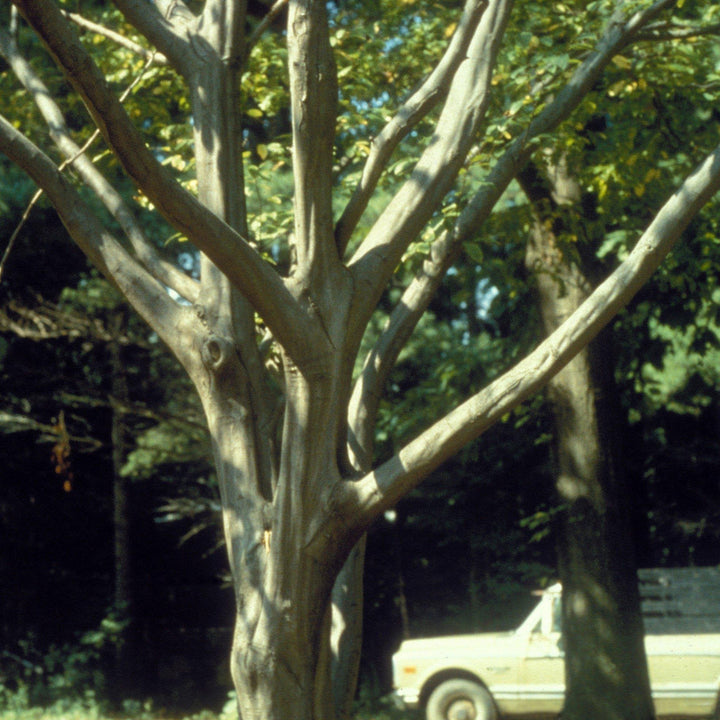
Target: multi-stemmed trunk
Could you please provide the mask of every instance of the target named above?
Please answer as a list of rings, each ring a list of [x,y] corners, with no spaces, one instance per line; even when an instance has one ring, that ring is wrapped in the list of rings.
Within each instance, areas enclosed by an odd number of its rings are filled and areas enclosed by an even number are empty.
[[[282,394],[272,390],[257,343],[253,310],[207,258],[203,259],[201,290],[194,309],[207,331],[195,344],[203,363],[190,369],[208,418],[222,500],[224,529],[235,590],[237,615],[230,663],[242,720],[293,718],[319,720],[335,718],[335,702],[346,708],[353,686],[336,699],[332,691],[330,630],[332,625],[331,594],[334,580],[349,550],[347,538],[339,538],[317,509],[331,501],[326,492],[339,481],[338,432],[342,426],[347,368],[342,352],[349,298],[341,278],[327,276],[314,286],[319,298],[310,297],[310,280],[298,278],[294,293],[305,302],[308,313],[320,316],[325,334],[332,333],[328,347],[299,367],[287,354],[282,357]],[[244,236],[246,232],[240,131],[237,126],[237,68],[219,61],[206,63],[191,83],[200,200]],[[332,286],[330,308],[316,288],[324,283]],[[240,52],[229,33],[224,55],[237,56]],[[300,229],[301,234],[328,231],[327,218],[324,225]],[[227,113],[215,111],[227,104]]]
[[[236,594],[237,613],[231,667],[243,720],[291,717],[301,719],[328,720],[336,716],[331,674],[331,599],[333,583],[351,546],[332,520],[319,523],[318,507],[330,507],[329,491],[339,479],[334,440],[338,404],[334,398],[337,374],[333,377],[332,358],[328,358],[326,370],[309,379],[290,371],[286,380],[285,415],[282,432],[285,448],[276,473],[267,484],[258,481],[264,471],[255,462],[258,455],[252,424],[252,409],[241,402],[247,391],[242,365],[230,346],[213,337],[203,354],[209,379],[203,399],[213,440],[216,465],[223,498],[224,524]],[[265,498],[263,489],[273,495]]]
[[[466,242],[475,238],[506,188],[532,155],[538,138],[554,131],[597,83],[604,69],[670,2],[661,0],[628,16],[618,7],[592,53],[584,54],[563,90],[541,104],[514,136],[450,228],[438,235],[416,278],[408,285],[352,386],[352,375],[365,330],[409,247],[437,215],[480,136],[490,102],[494,68],[512,6],[511,0],[467,0],[444,56],[375,137],[355,191],[336,225],[333,216],[334,152],[338,90],[325,0],[287,0],[287,41],[294,191],[293,265],[283,275],[265,259],[247,235],[239,78],[247,55],[245,0],[206,0],[197,15],[180,0],[114,0],[114,4],[186,82],[192,106],[197,196],[183,189],[146,142],[56,4],[40,0],[13,0],[65,73],[124,170],[159,213],[196,248],[202,259],[199,281],[180,272],[147,237],[139,217],[76,144],[58,106],[10,37],[0,29],[0,51],[37,105],[60,152],[116,221],[124,239],[110,232],[52,160],[7,120],[0,118],[0,149],[44,190],[76,243],[129,301],[186,368],[202,400],[213,445],[237,609],[231,664],[242,720],[330,720],[346,717],[357,674],[363,531],[439,465],[541,387],[634,295],[700,208],[720,186],[720,149],[713,151],[666,204],[618,271],[534,352],[373,469],[372,436],[379,398],[394,361]],[[412,172],[363,238],[351,237],[397,145],[439,104],[443,105]],[[595,518],[605,521],[604,507],[589,503]]]

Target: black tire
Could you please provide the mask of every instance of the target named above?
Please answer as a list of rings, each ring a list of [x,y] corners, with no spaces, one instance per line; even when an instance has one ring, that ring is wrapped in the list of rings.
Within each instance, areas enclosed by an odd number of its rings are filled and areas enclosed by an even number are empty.
[[[497,720],[498,714],[495,704],[490,694],[481,684],[465,679],[452,679],[442,683],[431,693],[426,706],[426,720]]]

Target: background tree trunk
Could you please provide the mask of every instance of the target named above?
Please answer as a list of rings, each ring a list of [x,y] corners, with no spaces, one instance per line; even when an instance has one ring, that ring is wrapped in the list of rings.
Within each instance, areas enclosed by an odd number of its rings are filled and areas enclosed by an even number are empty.
[[[563,720],[647,720],[654,716],[643,638],[643,629],[632,536],[628,511],[629,497],[617,456],[617,444],[613,428],[620,420],[612,372],[610,331],[606,330],[550,381],[548,395],[554,415],[554,456],[556,488],[561,505],[557,539],[560,577],[563,587],[563,635],[566,663],[566,696]],[[525,261],[535,280],[539,307],[545,334],[553,333],[590,294],[590,281],[563,245],[563,235],[583,221],[579,215],[580,188],[561,160],[557,167],[550,167],[546,183],[532,164],[521,174],[521,184],[532,205],[533,221]]]
[[[114,610],[118,620],[123,626],[115,648],[115,688],[118,698],[128,697],[137,686],[139,674],[137,633],[138,629],[134,620],[133,571],[130,519],[129,480],[121,473],[126,454],[126,424],[123,408],[129,405],[127,377],[121,354],[120,338],[126,331],[126,311],[121,308],[115,312],[110,321],[112,337],[109,347],[112,378],[111,398],[112,416],[111,430],[113,481],[114,574]]]
[[[332,627],[331,631],[332,663],[331,673],[336,716],[338,720],[349,719],[356,691],[361,657],[364,598],[363,576],[367,539],[364,534],[351,553],[336,580],[332,592]]]

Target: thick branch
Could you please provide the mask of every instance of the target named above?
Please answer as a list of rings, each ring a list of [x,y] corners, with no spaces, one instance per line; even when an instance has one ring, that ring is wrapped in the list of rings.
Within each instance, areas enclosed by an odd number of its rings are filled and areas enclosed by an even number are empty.
[[[231,0],[213,0],[206,3],[198,28],[198,42],[203,48],[204,61],[189,80],[191,95],[199,199],[201,203],[243,236],[247,233],[240,111],[239,74],[244,53],[245,3]]]
[[[359,183],[336,228],[336,239],[341,252],[365,208],[381,174],[394,149],[411,128],[425,116],[447,93],[447,87],[460,63],[465,57],[470,43],[477,30],[477,24],[488,4],[485,0],[468,0],[456,32],[442,60],[423,84],[409,99],[375,140]],[[348,438],[349,450],[355,462],[361,466],[369,466],[372,461],[373,437],[376,415],[383,387],[398,355],[426,308],[422,301],[406,295],[376,344],[367,357],[350,399],[348,414],[350,432]],[[439,275],[438,283],[450,263],[440,271],[425,262],[428,272]]]
[[[213,430],[237,447],[240,443],[246,450],[239,459],[221,442],[216,445],[220,464],[219,482],[228,523],[233,516],[243,517],[247,511],[237,507],[249,497],[269,499],[272,495],[273,471],[272,437],[258,430],[270,424],[271,408],[264,393],[265,371],[257,346],[254,308],[209,257],[203,253],[201,260],[201,290],[197,305],[207,329],[215,338],[212,342],[217,350],[212,357],[203,352],[205,366],[196,380]],[[245,54],[246,3],[242,0],[207,0],[193,42],[203,61],[188,79],[192,104],[198,198],[203,205],[243,236],[248,233],[243,170],[240,83],[240,74]],[[237,550],[235,532],[225,525],[232,557]],[[204,387],[207,369],[223,382],[216,381],[208,388]],[[226,418],[237,415],[230,435]],[[219,374],[217,362],[223,362],[225,369]],[[242,415],[236,412],[239,407],[246,409]]]
[[[293,143],[293,164],[295,203],[295,237],[299,277],[314,280],[314,276],[325,278],[329,270],[338,266],[339,262],[333,239],[332,194],[333,179],[332,164],[337,108],[337,73],[331,48],[324,0],[290,0],[288,14],[288,45]]]
[[[119,102],[109,90],[102,74],[82,47],[57,8],[41,0],[13,0],[28,21],[41,37],[82,98],[109,145],[116,153],[126,171],[171,224],[188,238],[213,261],[252,304],[278,340],[299,365],[316,354],[323,345],[323,334],[300,309],[274,269],[235,231],[179,185],[148,149]]]
[[[462,15],[452,39],[442,59],[423,83],[400,108],[395,115],[374,139],[359,182],[335,229],[336,244],[342,257],[351,235],[365,210],[380,177],[395,149],[401,141],[446,95],[450,82],[460,63],[464,58],[480,18],[488,4],[487,0],[467,0]]]
[[[354,256],[350,265],[358,288],[352,321],[353,326],[362,331],[386,284],[409,244],[414,240],[440,204],[456,178],[476,135],[488,104],[492,72],[511,7],[511,0],[492,0],[484,14],[471,43],[467,57],[460,65],[453,79],[444,108],[430,142],[414,169],[411,176],[383,212]]]
[[[391,507],[433,470],[467,443],[478,437],[508,412],[543,386],[613,318],[632,298],[663,260],[692,218],[720,188],[720,145],[700,165],[664,205],[626,260],[591,295],[565,323],[516,366],[433,425],[377,469],[358,481],[338,484],[339,505],[346,518],[358,517],[358,530],[364,530],[378,514]]]
[[[449,267],[454,263],[462,250],[462,244],[451,245],[449,233],[444,233],[440,239],[434,242],[419,274],[410,284],[395,307],[377,341],[368,354],[353,388],[348,410],[350,433],[348,441],[350,451],[358,463],[372,464],[372,451],[376,417],[385,385],[399,355],[423,315]]]
[[[206,0],[205,5],[197,27],[198,33],[209,45],[223,63],[239,68],[244,56],[244,36],[246,12],[246,0]]]
[[[139,259],[154,276],[193,303],[197,295],[197,283],[161,257],[147,239],[139,224],[118,193],[95,167],[72,138],[64,117],[46,86],[19,52],[16,44],[4,30],[0,29],[0,52],[9,64],[22,84],[31,95],[48,125],[52,138],[66,158],[71,159],[73,165],[84,181],[97,195],[101,201],[117,221],[130,241]]]
[[[552,102],[544,108],[510,144],[484,182],[481,190],[476,194],[460,216],[453,231],[454,242],[463,242],[475,235],[510,182],[521,168],[525,166],[534,148],[531,141],[541,135],[552,131],[572,113],[598,80],[613,57],[634,40],[638,32],[668,6],[673,4],[675,0],[658,0],[654,5],[625,19],[619,10],[614,14],[595,50],[576,70],[566,85]]]
[[[55,207],[69,234],[98,269],[123,293],[138,312],[182,361],[187,359],[186,352],[190,339],[177,330],[190,319],[190,309],[180,307],[169,297],[164,287],[145,271],[140,266],[102,226],[94,215],[87,207],[79,194],[48,157],[19,132],[4,118],[0,116],[0,151],[25,171],[44,191]]]
[[[205,207],[243,236],[247,236],[247,225],[242,154],[242,130],[240,124],[239,72],[241,63],[245,12],[244,4],[223,0],[213,0],[206,3],[198,28],[198,37],[195,42],[202,50],[203,62],[188,80],[191,98],[198,198]],[[229,299],[237,290],[231,288],[216,265],[203,254],[201,267],[202,305],[212,325],[222,316],[223,332],[232,337],[232,303]],[[253,309],[249,307],[241,314],[249,317],[252,326]],[[247,338],[239,342],[240,346],[250,346]]]
[[[484,181],[481,188],[462,212],[452,231],[443,233],[434,243],[420,273],[413,279],[392,313],[387,325],[367,359],[354,391],[351,409],[351,422],[359,437],[362,424],[372,420],[383,386],[400,350],[410,335],[441,283],[445,274],[462,251],[462,244],[477,234],[497,202],[512,180],[527,163],[534,149],[531,141],[540,135],[552,131],[571,114],[598,80],[613,56],[635,39],[639,30],[654,19],[673,0],[661,0],[647,10],[637,13],[625,22],[618,12],[610,21],[596,49],[576,70],[566,86],[550,104],[510,144]],[[355,452],[357,443],[351,439]]]
[[[128,22],[147,38],[151,45],[159,50],[179,73],[186,78],[190,75],[198,60],[189,41],[190,32],[197,20],[181,0],[158,0],[151,2],[144,0],[113,0],[115,5],[123,14]]]

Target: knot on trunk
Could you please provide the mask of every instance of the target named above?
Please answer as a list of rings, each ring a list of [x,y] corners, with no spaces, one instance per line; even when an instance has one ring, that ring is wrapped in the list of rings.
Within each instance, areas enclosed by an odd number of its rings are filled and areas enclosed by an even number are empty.
[[[201,357],[204,364],[208,370],[214,373],[218,373],[227,363],[230,358],[234,356],[234,349],[231,343],[225,338],[215,335],[210,335],[203,344],[201,351]]]

